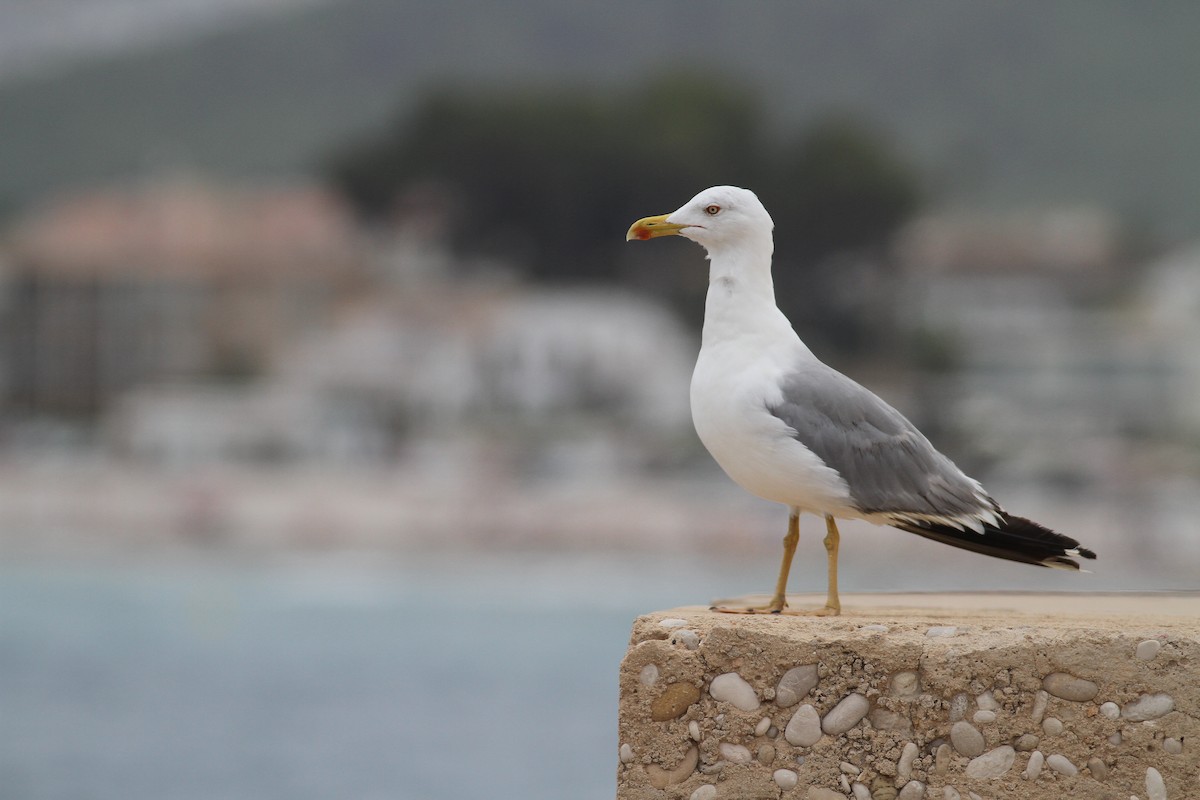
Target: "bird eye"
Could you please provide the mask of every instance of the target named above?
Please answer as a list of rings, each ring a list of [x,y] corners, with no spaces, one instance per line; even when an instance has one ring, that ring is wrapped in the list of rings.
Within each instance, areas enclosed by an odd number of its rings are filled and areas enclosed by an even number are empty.
[[[720,206],[715,204],[711,204],[704,209],[706,214],[710,216],[714,216],[718,214],[721,210]]]

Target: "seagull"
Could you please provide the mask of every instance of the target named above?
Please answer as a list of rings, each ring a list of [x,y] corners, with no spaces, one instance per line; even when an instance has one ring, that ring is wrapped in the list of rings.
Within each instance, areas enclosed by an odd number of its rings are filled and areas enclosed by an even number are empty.
[[[977,482],[963,472],[899,412],[863,386],[821,362],[801,340],[776,304],[771,270],[774,223],[753,191],[727,185],[703,190],[675,212],[640,219],[628,229],[627,241],[678,235],[704,246],[710,266],[701,344],[690,387],[691,414],[699,438],[728,476],[747,491],[790,508],[783,555],[774,592],[767,606],[717,605],[714,610],[732,613],[754,613],[836,615],[842,610],[837,588],[839,534],[836,519],[856,519],[897,528],[959,548],[1007,560],[1067,570],[1079,570],[1078,557],[1093,559],[1096,555],[1075,540],[1022,517],[1009,514]],[[825,607],[797,612],[788,608],[785,588],[799,537],[799,518],[803,511],[825,517],[828,576]]]

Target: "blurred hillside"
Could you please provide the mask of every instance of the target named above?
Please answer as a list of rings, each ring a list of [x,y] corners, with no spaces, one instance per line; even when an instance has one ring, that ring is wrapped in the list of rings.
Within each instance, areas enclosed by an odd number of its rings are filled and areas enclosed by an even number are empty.
[[[636,82],[681,65],[703,66],[762,89],[771,123],[784,129],[832,110],[853,110],[894,133],[937,187],[940,201],[990,208],[1012,204],[1098,203],[1139,220],[1153,231],[1178,239],[1200,232],[1200,212],[1192,188],[1200,182],[1200,103],[1196,102],[1200,7],[1190,3],[1158,3],[1151,9],[1119,2],[965,4],[943,0],[882,4],[860,0],[746,7],[718,2],[617,2],[596,6],[532,0],[514,5],[478,2],[398,4],[381,0],[335,0],[273,13],[228,30],[199,27],[196,37],[70,63],[40,74],[12,74],[0,86],[5,148],[0,149],[0,211],[9,211],[48,189],[178,166],[245,176],[309,171],[328,151],[406,111],[430,82],[594,86]]]

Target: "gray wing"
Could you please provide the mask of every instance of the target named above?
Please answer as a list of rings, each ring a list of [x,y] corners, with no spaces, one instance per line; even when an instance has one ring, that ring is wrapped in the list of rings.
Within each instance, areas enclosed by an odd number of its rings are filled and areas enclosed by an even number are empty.
[[[793,429],[793,436],[843,477],[860,512],[941,517],[974,517],[1000,509],[972,480],[942,454],[900,413],[859,384],[820,362],[802,365],[782,382],[783,401],[767,409]]]

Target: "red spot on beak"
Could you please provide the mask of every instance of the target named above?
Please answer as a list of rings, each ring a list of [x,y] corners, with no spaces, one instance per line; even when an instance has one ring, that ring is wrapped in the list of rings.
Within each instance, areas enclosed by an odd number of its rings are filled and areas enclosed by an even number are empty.
[[[650,229],[642,227],[638,229],[635,234],[636,238],[644,241],[649,239],[652,235]]]

